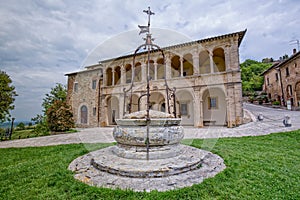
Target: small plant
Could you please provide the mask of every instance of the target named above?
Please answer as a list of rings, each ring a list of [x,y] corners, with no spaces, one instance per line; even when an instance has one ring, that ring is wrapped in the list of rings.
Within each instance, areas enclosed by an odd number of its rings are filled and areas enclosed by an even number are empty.
[[[280,104],[280,102],[278,101],[274,101],[273,100],[272,105],[279,106]]]
[[[20,130],[24,130],[25,128],[25,124],[22,122],[21,122],[17,125],[17,129]]]

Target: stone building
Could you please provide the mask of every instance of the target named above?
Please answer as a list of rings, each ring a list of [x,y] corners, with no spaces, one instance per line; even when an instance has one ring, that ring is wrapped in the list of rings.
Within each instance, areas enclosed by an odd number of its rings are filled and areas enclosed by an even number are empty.
[[[166,77],[168,84],[171,88],[176,87],[176,111],[178,116],[182,118],[182,125],[187,125],[197,127],[202,127],[208,125],[218,125],[230,127],[234,127],[242,124],[243,119],[241,73],[239,63],[239,47],[247,30],[233,33],[166,47],[162,48],[166,59],[163,59],[160,53],[155,51],[151,52],[149,72],[151,77],[150,86],[150,95],[151,109],[162,111],[166,111],[167,95],[166,97],[164,77]],[[140,52],[135,58],[135,66],[133,66],[133,54],[107,60],[103,60],[95,65],[87,66],[85,70],[67,74],[68,78],[68,92],[67,99],[72,108],[75,120],[78,127],[88,127],[107,126],[115,124],[115,119],[122,118],[123,114],[128,113],[127,104],[128,97],[124,97],[123,89],[128,88],[131,82],[132,71],[135,70],[133,93],[131,94],[132,100],[132,112],[137,111],[140,106],[141,110],[146,109],[146,98],[140,98],[146,91],[147,64],[148,60],[146,52]]]
[[[293,109],[299,108],[300,104],[300,52],[296,52],[296,49],[293,50],[293,55],[289,58],[282,61],[275,62],[270,68],[263,73],[264,79],[263,91],[267,93],[268,97],[271,101],[279,101],[282,106],[287,106],[288,103]]]

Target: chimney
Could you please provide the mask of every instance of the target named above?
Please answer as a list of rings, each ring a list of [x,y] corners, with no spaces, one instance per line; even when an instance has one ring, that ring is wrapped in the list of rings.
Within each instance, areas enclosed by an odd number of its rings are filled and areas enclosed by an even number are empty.
[[[294,47],[293,52],[294,55],[295,53],[296,55],[297,51]]]

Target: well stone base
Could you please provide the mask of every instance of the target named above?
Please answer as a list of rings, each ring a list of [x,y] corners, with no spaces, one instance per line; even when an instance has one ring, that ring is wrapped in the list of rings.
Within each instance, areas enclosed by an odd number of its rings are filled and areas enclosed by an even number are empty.
[[[203,179],[215,176],[218,173],[225,169],[224,160],[218,156],[207,151],[184,145],[180,145],[182,154],[172,158],[153,160],[138,160],[121,158],[113,153],[114,146],[92,152],[76,159],[69,165],[69,169],[75,172],[75,178],[90,185],[101,187],[127,189],[131,189],[135,191],[149,191],[154,190],[163,191],[190,186],[197,183],[201,183]]]
[[[182,145],[177,145],[177,148],[181,150],[181,155],[170,158],[154,160],[139,160],[135,159],[135,160],[123,158],[118,156],[113,153],[116,147],[116,146],[109,147],[101,150],[95,153],[94,157],[91,161],[91,163],[96,169],[118,175],[122,176],[138,178],[145,178],[164,177],[177,174],[183,173],[187,171],[193,170],[201,167],[201,161],[205,156],[205,152],[199,151],[199,149],[188,146]],[[157,154],[156,150],[153,154]],[[144,151],[143,154],[147,154]]]

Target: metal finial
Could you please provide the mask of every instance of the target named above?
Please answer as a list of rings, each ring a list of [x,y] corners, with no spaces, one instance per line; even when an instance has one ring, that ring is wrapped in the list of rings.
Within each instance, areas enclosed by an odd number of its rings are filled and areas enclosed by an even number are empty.
[[[141,29],[139,34],[145,33],[147,33],[145,32],[150,33],[150,16],[156,14],[150,10],[150,7],[148,7],[148,10],[143,10],[143,12],[145,12],[148,16],[148,24],[147,26],[143,26],[139,25],[137,26]]]

